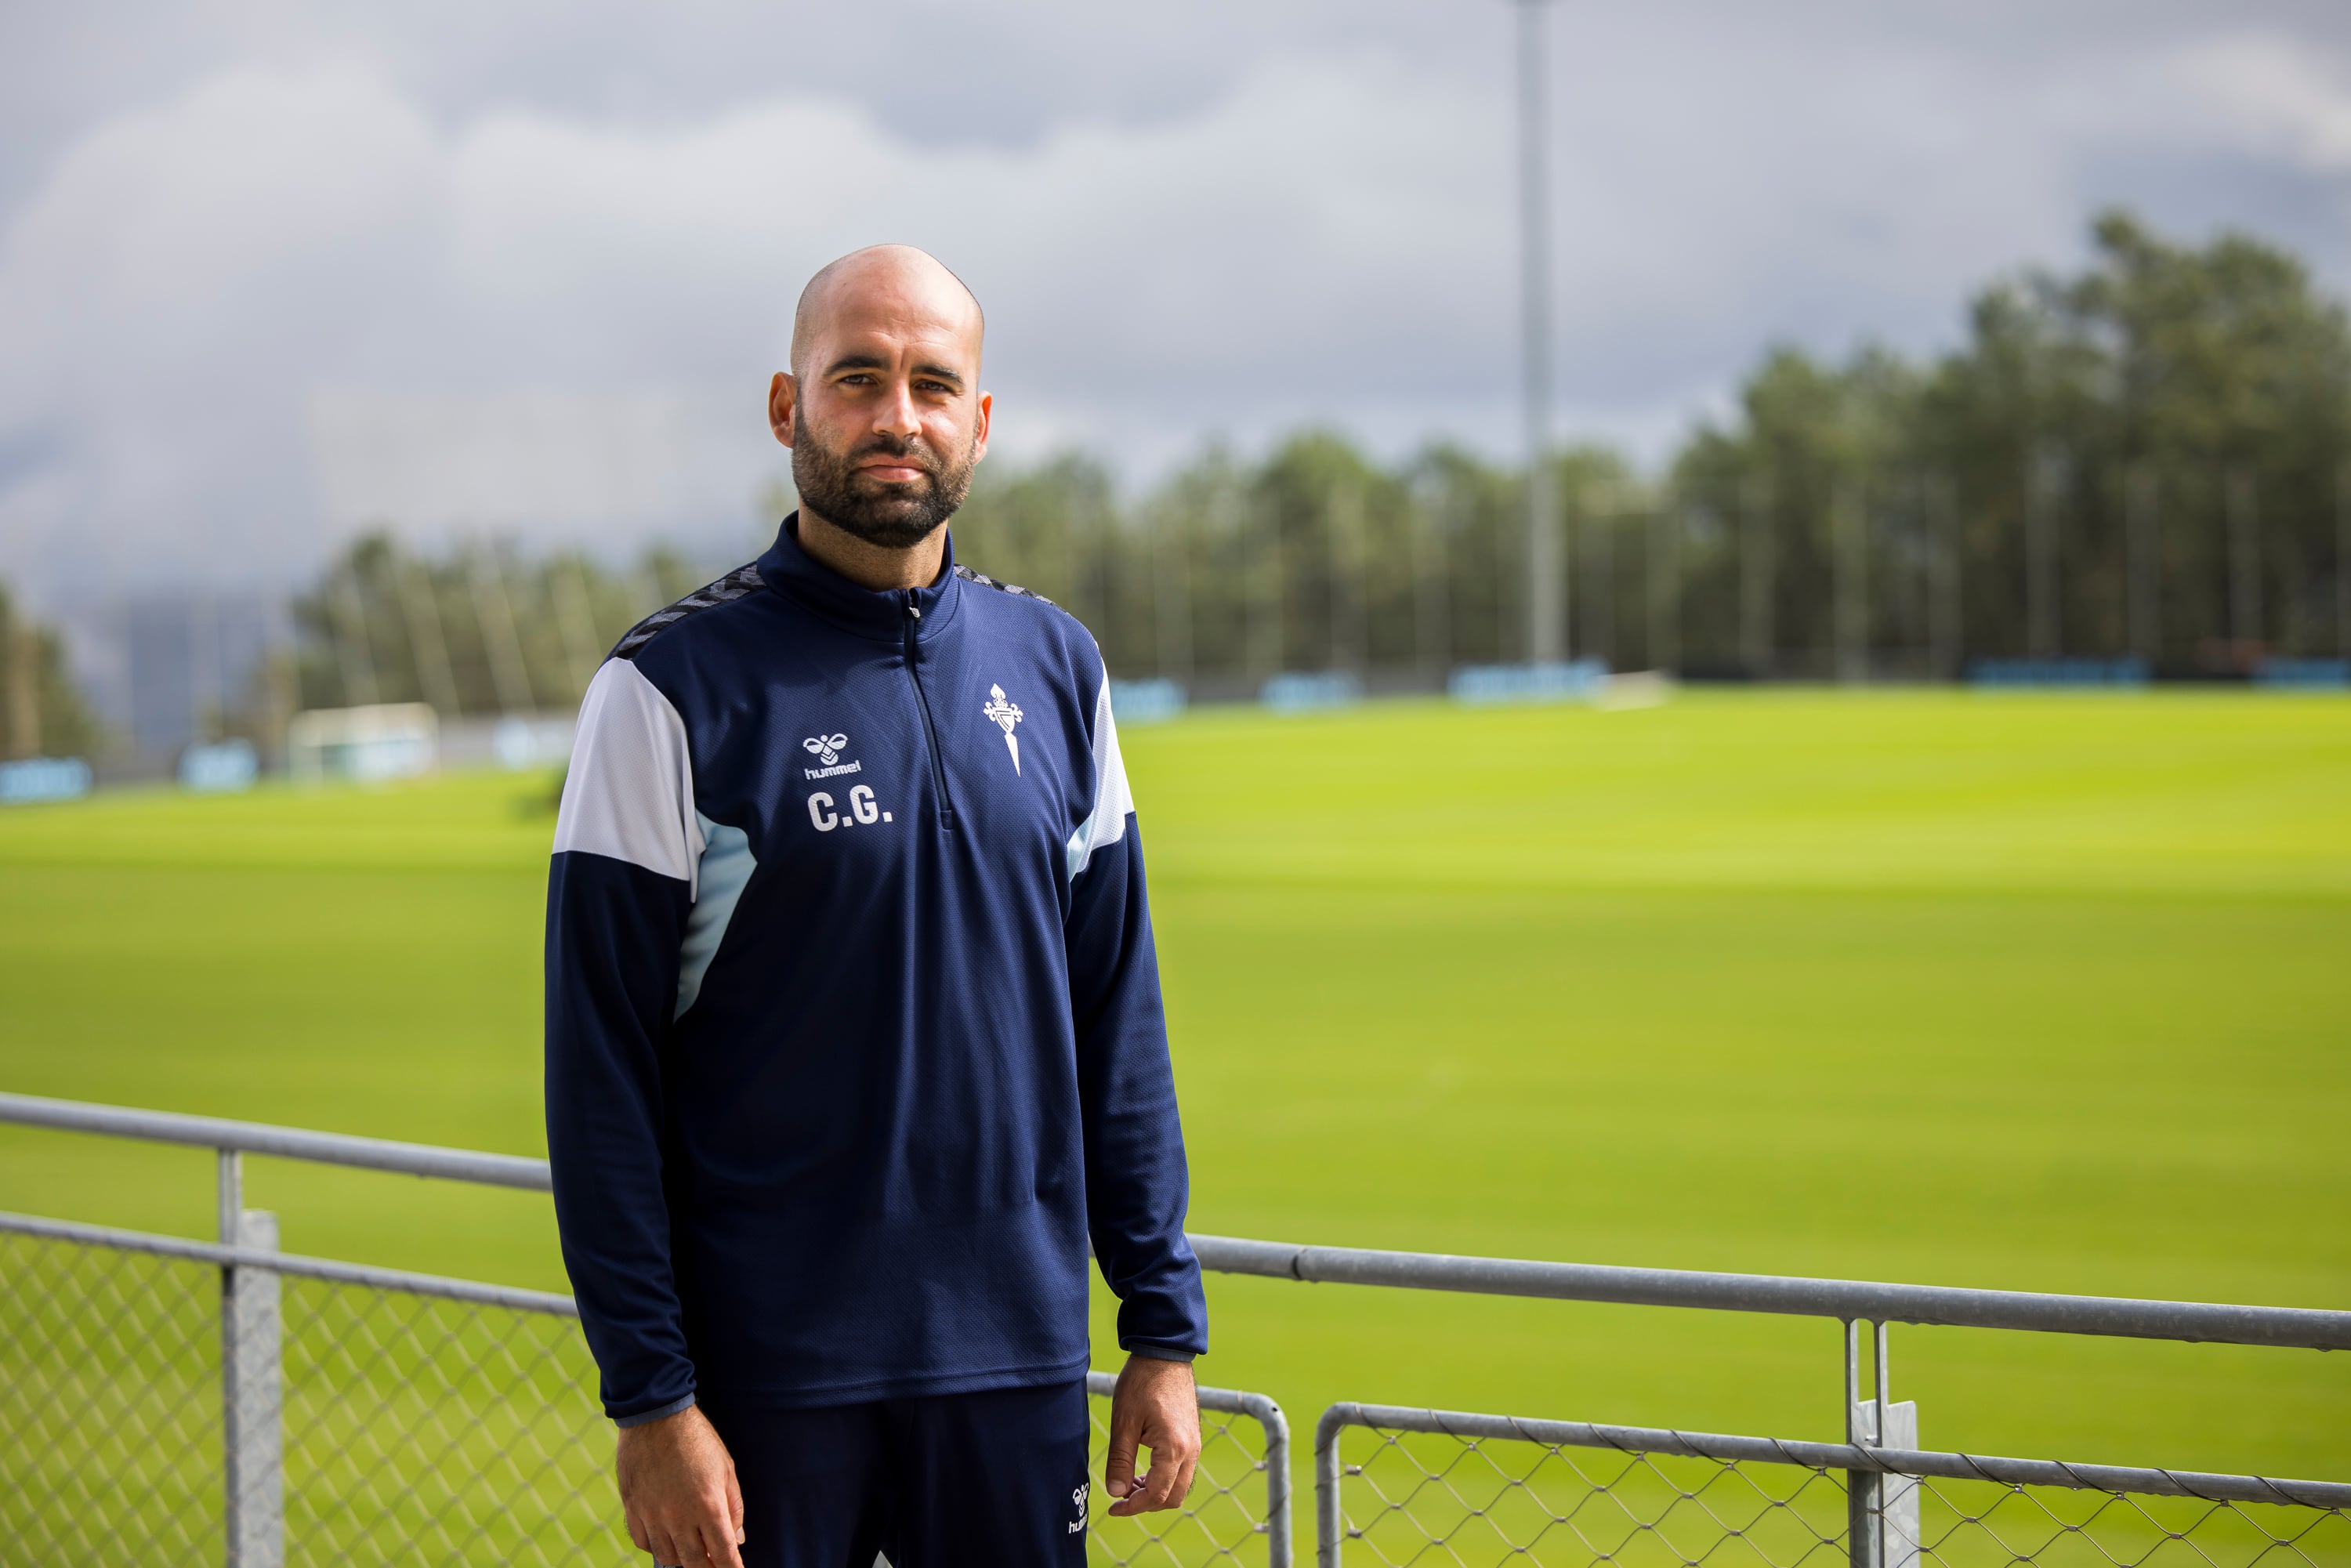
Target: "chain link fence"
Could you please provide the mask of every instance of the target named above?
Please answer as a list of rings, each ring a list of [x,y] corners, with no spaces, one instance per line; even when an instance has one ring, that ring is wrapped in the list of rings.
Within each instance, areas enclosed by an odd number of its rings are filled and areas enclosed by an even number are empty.
[[[638,1564],[611,1489],[612,1429],[597,1405],[595,1368],[566,1301],[511,1291],[503,1304],[292,1272],[306,1260],[287,1259],[287,1271],[237,1269],[237,1290],[271,1282],[274,1355],[256,1364],[279,1471],[245,1486],[244,1565],[383,1563]],[[43,1223],[40,1235],[0,1224],[0,1559],[34,1562],[105,1561],[205,1568],[223,1563],[231,1529],[226,1361],[263,1347],[225,1352],[223,1267],[159,1238],[96,1239],[89,1228]],[[1089,1556],[1113,1564],[1286,1563],[1287,1528],[1273,1555],[1270,1505],[1288,1506],[1286,1434],[1278,1409],[1259,1396],[1203,1389],[1203,1454],[1195,1490],[1181,1511],[1113,1520],[1099,1485],[1112,1378],[1089,1375],[1095,1436]]]
[[[1888,1451],[1876,1454],[1881,1469],[1855,1469],[1830,1461],[1869,1462],[1852,1448],[1342,1405],[1326,1414],[1317,1443],[1325,1564],[1610,1564],[1619,1568],[1799,1568],[1867,1563],[1895,1568],[2332,1568],[2351,1563],[2351,1487]],[[1980,1474],[1909,1476],[1890,1467],[1913,1463]],[[1878,1537],[1855,1551],[1855,1522]],[[1855,1510],[1856,1482],[1867,1501]]]
[[[1287,1420],[1274,1403],[1261,1396],[1201,1388],[1202,1449],[1192,1490],[1181,1511],[1114,1519],[1106,1511],[1112,1500],[1101,1489],[1102,1460],[1108,1445],[1109,1398],[1116,1379],[1095,1371],[1088,1375],[1093,1436],[1089,1511],[1089,1561],[1165,1568],[1179,1565],[1270,1563],[1275,1568],[1286,1568],[1290,1560]]]
[[[613,1437],[596,1403],[594,1369],[575,1321],[566,1315],[294,1275],[279,1276],[278,1427],[284,1563],[324,1565],[492,1561],[520,1565],[639,1562],[621,1528],[610,1478]],[[0,1232],[0,1523],[13,1561],[220,1564],[227,1526],[222,1272],[216,1263],[75,1240]]]
[[[26,1562],[120,1562],[159,1565],[216,1563],[223,1531],[219,1271],[203,1265],[11,1235],[0,1237],[0,1538]]]
[[[280,1254],[273,1216],[241,1207],[243,1152],[545,1192],[544,1161],[1,1093],[0,1121],[215,1149],[222,1244],[0,1213],[0,1559],[279,1568],[289,1563],[634,1563],[610,1481],[613,1440],[569,1297]],[[2351,1568],[2351,1485],[1969,1456],[1917,1449],[1917,1407],[1888,1395],[1888,1322],[2351,1352],[2351,1312],[2074,1296],[1368,1250],[1192,1235],[1206,1269],[1281,1280],[1833,1318],[1844,1322],[1848,1443],[1827,1444],[1343,1404],[1323,1413],[1314,1442],[1318,1563],[1604,1564],[1632,1568]],[[1287,1419],[1264,1396],[1202,1388],[1204,1452],[1188,1505],[1166,1514],[1113,1520],[1097,1481],[1088,1498],[1092,1561],[1161,1567],[1293,1560]],[[1089,1373],[1098,1476],[1113,1378]],[[1863,1322],[1874,1324],[1874,1394],[1863,1401]]]

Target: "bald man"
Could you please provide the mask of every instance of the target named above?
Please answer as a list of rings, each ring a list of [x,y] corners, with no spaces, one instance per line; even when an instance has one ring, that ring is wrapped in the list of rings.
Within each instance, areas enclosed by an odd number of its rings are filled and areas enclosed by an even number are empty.
[[[795,316],[790,370],[773,378],[768,417],[791,455],[801,503],[766,554],[643,621],[621,640],[588,689],[556,832],[547,925],[547,1120],[562,1249],[618,1437],[617,1472],[631,1538],[660,1564],[918,1568],[1082,1563],[1087,1525],[1088,1241],[1114,1294],[1123,1351],[1103,1476],[1113,1515],[1175,1507],[1188,1490],[1200,1439],[1190,1360],[1207,1346],[1199,1268],[1183,1235],[1188,1189],[1138,841],[1100,653],[1082,625],[1042,598],[956,564],[946,528],[987,449],[992,400],[979,389],[983,317],[969,290],[925,252],[882,246],[835,261],[809,282]]]

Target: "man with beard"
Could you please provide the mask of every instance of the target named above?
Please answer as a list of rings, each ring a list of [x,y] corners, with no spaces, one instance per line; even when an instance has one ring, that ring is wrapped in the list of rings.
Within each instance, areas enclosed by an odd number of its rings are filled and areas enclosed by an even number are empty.
[[[899,1568],[1083,1562],[1086,1524],[1087,1243],[1116,1295],[1123,1350],[1103,1479],[1116,1515],[1175,1507],[1188,1490],[1200,1437],[1189,1360],[1207,1347],[1199,1268],[1183,1236],[1187,1186],[1137,838],[1099,651],[1081,625],[1044,600],[956,564],[946,527],[986,448],[992,402],[979,388],[982,314],[960,280],[922,251],[882,246],[837,260],[809,283],[795,317],[790,370],[773,380],[770,423],[790,450],[802,504],[764,556],[645,620],[622,639],[588,689],[555,837],[547,935],[547,1109],[562,1249],[619,1438],[617,1473],[632,1539],[662,1564],[868,1566],[881,1551]]]

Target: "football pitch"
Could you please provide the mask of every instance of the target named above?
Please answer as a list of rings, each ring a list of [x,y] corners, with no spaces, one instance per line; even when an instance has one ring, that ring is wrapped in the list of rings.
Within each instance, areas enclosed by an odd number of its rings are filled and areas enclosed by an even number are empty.
[[[1702,691],[1641,712],[1393,703],[1294,718],[1216,708],[1123,736],[1145,842],[1194,1173],[1194,1229],[1290,1240],[1606,1262],[2341,1308],[2351,1301],[2351,702],[2326,696]],[[141,791],[0,814],[0,1089],[540,1154],[538,962],[549,781],[477,774],[395,789],[200,798]],[[1215,1343],[1203,1381],[1272,1393],[1301,1433],[1336,1398],[1813,1439],[1839,1438],[1840,1330],[1822,1322],[1209,1279]],[[1927,1448],[2351,1480],[2351,1357],[1896,1326],[1894,1394],[1918,1400]],[[556,1290],[564,1284],[544,1197],[255,1160],[247,1201],[278,1209],[287,1249]],[[208,1155],[0,1128],[0,1207],[202,1236],[213,1222]]]

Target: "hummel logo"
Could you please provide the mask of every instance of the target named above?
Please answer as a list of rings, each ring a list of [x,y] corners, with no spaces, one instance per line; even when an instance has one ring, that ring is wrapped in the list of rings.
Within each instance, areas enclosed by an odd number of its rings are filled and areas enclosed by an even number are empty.
[[[845,734],[836,733],[808,737],[801,743],[806,750],[816,755],[823,766],[812,768],[803,768],[804,777],[814,779],[861,772],[862,763],[855,761],[842,762],[840,756],[849,744]]]
[[[1081,1486],[1071,1490],[1071,1500],[1076,1511],[1076,1518],[1067,1527],[1067,1534],[1083,1534],[1087,1526],[1087,1512],[1088,1487]]]
[[[1014,727],[1023,717],[1022,711],[1008,700],[1000,685],[990,685],[991,701],[983,706],[983,714],[1003,730],[1005,738],[1017,775],[1020,772],[1019,752],[1017,739],[1013,733]]]

